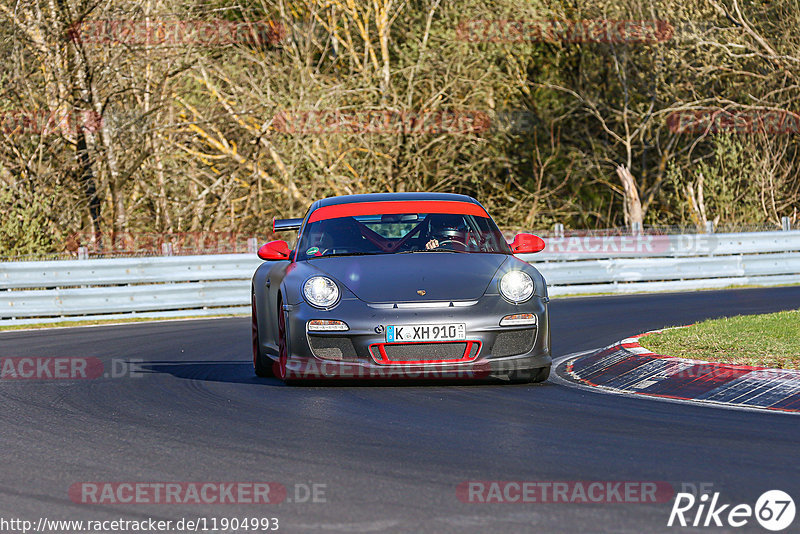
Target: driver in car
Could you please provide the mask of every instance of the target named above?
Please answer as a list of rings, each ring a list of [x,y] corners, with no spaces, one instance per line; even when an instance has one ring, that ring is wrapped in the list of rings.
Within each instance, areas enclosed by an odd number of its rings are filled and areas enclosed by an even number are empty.
[[[313,246],[306,251],[307,256],[323,256],[338,251],[352,253],[371,250],[367,243],[363,238],[357,222],[351,216],[320,221],[312,224],[309,230],[309,241]]]
[[[467,250],[468,231],[463,217],[459,215],[445,214],[431,214],[429,224],[429,240],[424,247],[428,250],[432,250],[437,248],[444,247],[456,250]]]

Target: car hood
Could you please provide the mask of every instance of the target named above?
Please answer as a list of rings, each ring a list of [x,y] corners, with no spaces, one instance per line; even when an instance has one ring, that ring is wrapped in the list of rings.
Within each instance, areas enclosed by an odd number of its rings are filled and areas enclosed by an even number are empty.
[[[343,284],[358,298],[369,303],[476,300],[482,296],[498,269],[509,256],[501,254],[431,252],[333,257],[308,260],[309,264]]]

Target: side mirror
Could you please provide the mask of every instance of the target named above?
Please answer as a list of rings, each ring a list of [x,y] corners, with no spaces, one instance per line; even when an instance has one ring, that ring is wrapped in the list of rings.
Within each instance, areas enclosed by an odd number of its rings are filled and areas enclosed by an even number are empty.
[[[282,240],[277,240],[266,243],[259,249],[257,255],[263,260],[288,260],[290,255],[290,250],[287,243]]]
[[[513,254],[523,254],[539,252],[545,248],[545,242],[538,236],[531,234],[522,233],[516,235],[513,241],[510,245]]]

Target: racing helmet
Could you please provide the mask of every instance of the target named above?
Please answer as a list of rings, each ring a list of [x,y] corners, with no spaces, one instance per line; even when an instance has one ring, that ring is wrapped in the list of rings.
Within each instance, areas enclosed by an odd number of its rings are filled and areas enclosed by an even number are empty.
[[[440,240],[454,240],[462,243],[466,243],[468,231],[467,225],[464,220],[463,216],[454,214],[432,214],[430,220],[430,235]]]

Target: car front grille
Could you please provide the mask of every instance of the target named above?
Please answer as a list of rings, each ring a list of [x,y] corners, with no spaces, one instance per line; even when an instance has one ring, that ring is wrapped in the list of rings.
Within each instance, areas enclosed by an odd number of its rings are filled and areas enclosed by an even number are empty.
[[[504,332],[497,335],[491,353],[491,357],[502,357],[523,354],[531,351],[535,342],[536,329],[526,329],[514,331]]]
[[[463,361],[468,361],[476,358],[480,349],[480,343],[476,341],[460,342],[420,343],[390,343],[371,345],[371,352],[376,362],[385,364],[398,363],[429,363]]]
[[[353,361],[357,359],[357,355],[352,342],[348,337],[340,336],[327,336],[309,335],[309,342],[313,355],[322,359],[340,361]]]

